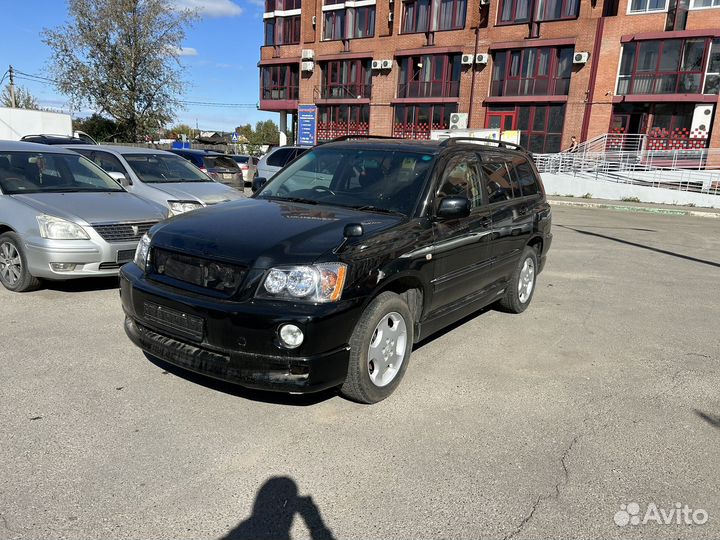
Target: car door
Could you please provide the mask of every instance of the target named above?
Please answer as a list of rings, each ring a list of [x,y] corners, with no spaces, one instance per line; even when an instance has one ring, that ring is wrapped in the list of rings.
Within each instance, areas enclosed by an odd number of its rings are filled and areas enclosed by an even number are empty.
[[[522,251],[529,240],[533,229],[532,197],[523,196],[516,168],[525,158],[519,155],[507,155],[499,153],[489,153],[482,156],[482,170],[486,196],[488,201],[493,233],[489,240],[493,261],[492,273],[494,285],[502,285],[513,271]]]
[[[482,189],[481,176],[481,163],[476,154],[469,152],[463,152],[451,156],[443,168],[436,194],[435,209],[443,197],[454,195],[466,196],[471,202],[470,216],[455,219],[435,220],[433,226],[435,239],[433,248],[434,268],[432,309],[441,309],[455,304],[459,306],[479,299],[484,296],[490,282],[486,273],[491,264],[491,254],[489,244],[491,229],[491,219]]]

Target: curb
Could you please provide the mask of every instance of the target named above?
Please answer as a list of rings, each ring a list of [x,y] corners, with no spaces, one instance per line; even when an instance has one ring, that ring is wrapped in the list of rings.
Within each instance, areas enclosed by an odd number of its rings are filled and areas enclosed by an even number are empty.
[[[687,216],[718,219],[720,216],[720,212],[707,211],[707,212],[669,208],[647,207],[640,206],[616,205],[604,203],[598,203],[562,200],[557,200],[550,197],[548,199],[551,205],[606,209],[616,211],[628,212],[649,213],[665,215]]]

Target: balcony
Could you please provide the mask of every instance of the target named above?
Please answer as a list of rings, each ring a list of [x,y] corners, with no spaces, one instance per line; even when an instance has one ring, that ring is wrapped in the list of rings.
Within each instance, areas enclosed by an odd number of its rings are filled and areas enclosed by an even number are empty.
[[[281,87],[263,88],[261,92],[261,100],[298,100],[299,90],[299,86],[290,86],[288,87]]]
[[[445,97],[459,97],[459,89],[460,85],[459,81],[412,81],[405,83],[398,84],[398,98],[422,98]]]
[[[372,85],[368,84],[357,84],[352,83],[348,84],[339,84],[315,86],[315,94],[319,99],[326,100],[361,99],[369,99],[371,96],[371,91]]]

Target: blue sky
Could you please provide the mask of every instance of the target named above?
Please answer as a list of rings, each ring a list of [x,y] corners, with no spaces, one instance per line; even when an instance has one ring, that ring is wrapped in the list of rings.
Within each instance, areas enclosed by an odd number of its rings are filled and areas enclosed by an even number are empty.
[[[222,103],[258,103],[258,70],[259,50],[262,40],[262,14],[264,2],[260,0],[167,0],[174,5],[198,8],[202,16],[188,31],[183,46],[189,54],[181,58],[185,70],[184,77],[188,84],[181,100]],[[42,42],[39,35],[43,28],[59,26],[67,19],[67,6],[65,0],[34,0],[16,1],[2,0],[2,16],[0,20],[0,33],[3,37],[3,45],[0,49],[0,76],[12,64],[16,70],[31,74],[48,76],[47,67],[50,51]],[[199,126],[201,130],[231,130],[239,125],[269,118],[278,121],[276,114],[260,112],[253,108],[223,108],[208,106],[189,106],[179,111],[177,121]],[[41,106],[68,111],[65,97],[55,91],[52,85],[18,79],[16,83],[27,88],[39,101]],[[86,116],[93,111],[80,111],[79,116]]]

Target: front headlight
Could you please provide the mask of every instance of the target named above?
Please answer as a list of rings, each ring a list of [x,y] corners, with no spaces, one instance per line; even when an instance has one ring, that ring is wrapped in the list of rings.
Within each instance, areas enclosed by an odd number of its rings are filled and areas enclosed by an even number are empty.
[[[144,234],[137,246],[134,258],[134,263],[140,268],[145,271],[150,250],[151,239],[148,234]]]
[[[40,235],[43,238],[58,240],[85,240],[89,239],[87,232],[80,225],[63,219],[47,215],[41,215],[36,217],[39,225]]]
[[[200,208],[203,206],[201,203],[194,201],[177,201],[169,200],[168,202],[172,215],[177,215]]]
[[[270,298],[290,300],[299,300],[313,302],[334,302],[340,299],[343,289],[348,265],[341,263],[324,263],[315,265],[272,268],[267,274],[259,291],[259,296]]]

